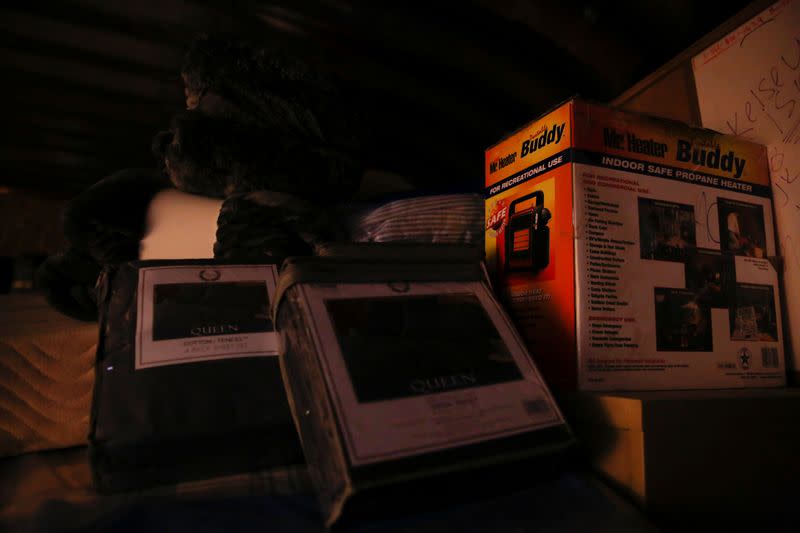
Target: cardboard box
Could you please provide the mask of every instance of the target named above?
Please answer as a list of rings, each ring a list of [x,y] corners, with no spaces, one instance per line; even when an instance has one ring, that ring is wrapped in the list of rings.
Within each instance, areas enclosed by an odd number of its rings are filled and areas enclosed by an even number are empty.
[[[800,405],[800,389],[751,389],[745,390],[650,391],[622,393],[573,393],[560,402],[581,443],[583,449],[594,467],[626,492],[639,504],[652,513],[685,516],[708,515],[720,520],[732,515],[740,518],[757,512],[762,519],[790,509],[795,505],[800,464],[796,457],[796,451],[800,445],[800,428],[795,422]]]
[[[505,303],[549,384],[554,387],[596,390],[765,387],[785,385],[784,357],[777,273],[770,259],[776,254],[771,195],[765,147],[678,123],[634,114],[573,99],[486,150],[486,260],[501,299]]]

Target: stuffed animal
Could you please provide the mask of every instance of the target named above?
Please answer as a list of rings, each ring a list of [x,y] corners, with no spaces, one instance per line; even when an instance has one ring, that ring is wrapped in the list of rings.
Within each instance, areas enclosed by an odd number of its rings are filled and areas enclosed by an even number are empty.
[[[62,215],[62,226],[67,247],[64,251],[46,259],[38,270],[38,281],[51,305],[63,313],[82,320],[96,320],[97,312],[94,291],[95,282],[103,266],[138,258],[139,243],[145,230],[145,215],[149,204],[156,193],[171,185],[166,176],[154,169],[129,169],[117,172],[93,185],[68,203]]]
[[[71,202],[64,213],[64,229],[69,249],[46,260],[40,271],[40,282],[54,307],[83,320],[97,317],[92,293],[99,270],[109,265],[138,258],[139,242],[144,234],[147,206],[157,192],[170,185],[184,192],[224,199],[219,217],[215,257],[280,263],[285,256],[310,253],[317,242],[340,238],[341,233],[329,211],[336,203],[349,199],[358,188],[362,173],[361,144],[365,130],[357,108],[331,81],[288,54],[228,37],[201,36],[189,47],[181,73],[185,84],[186,108],[175,114],[168,129],[157,134],[151,143],[160,168],[152,171],[123,171],[97,183]]]
[[[347,100],[329,80],[283,52],[252,46],[237,40],[203,35],[189,49],[182,72],[185,88],[187,110],[175,117],[169,130],[156,136],[155,150],[163,159],[165,170],[178,190],[217,197],[257,190],[271,190],[321,200],[348,198],[356,189],[361,177],[360,137],[362,128],[357,107]]]

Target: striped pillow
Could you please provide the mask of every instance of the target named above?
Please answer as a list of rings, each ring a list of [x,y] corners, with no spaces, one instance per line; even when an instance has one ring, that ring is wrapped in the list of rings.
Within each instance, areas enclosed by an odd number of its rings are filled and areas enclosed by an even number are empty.
[[[426,196],[393,201],[374,209],[369,210],[355,217],[351,224],[351,237],[356,242],[395,242],[399,241],[423,243],[482,244],[484,231],[484,200],[479,194],[450,194],[447,195]]]

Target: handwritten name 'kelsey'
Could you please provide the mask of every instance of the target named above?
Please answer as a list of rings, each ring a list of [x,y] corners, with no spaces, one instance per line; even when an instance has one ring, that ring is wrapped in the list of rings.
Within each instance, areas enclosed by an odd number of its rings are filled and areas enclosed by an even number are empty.
[[[783,138],[783,142],[793,143],[800,139],[798,100],[800,96],[800,37],[795,37],[791,52],[782,55],[749,90],[747,98],[743,104],[743,109],[734,112],[731,118],[726,121],[727,128],[731,134],[744,138],[753,138],[757,125],[763,127],[763,123],[767,123]]]

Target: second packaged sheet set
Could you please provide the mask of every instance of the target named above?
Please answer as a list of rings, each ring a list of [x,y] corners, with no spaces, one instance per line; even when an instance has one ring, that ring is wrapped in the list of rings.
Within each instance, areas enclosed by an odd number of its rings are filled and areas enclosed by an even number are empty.
[[[338,415],[341,419],[351,464],[355,466],[440,450],[561,424],[563,420],[519,338],[485,285],[479,282],[412,282],[399,285],[381,283],[302,286],[302,294],[310,311],[319,359]]]

